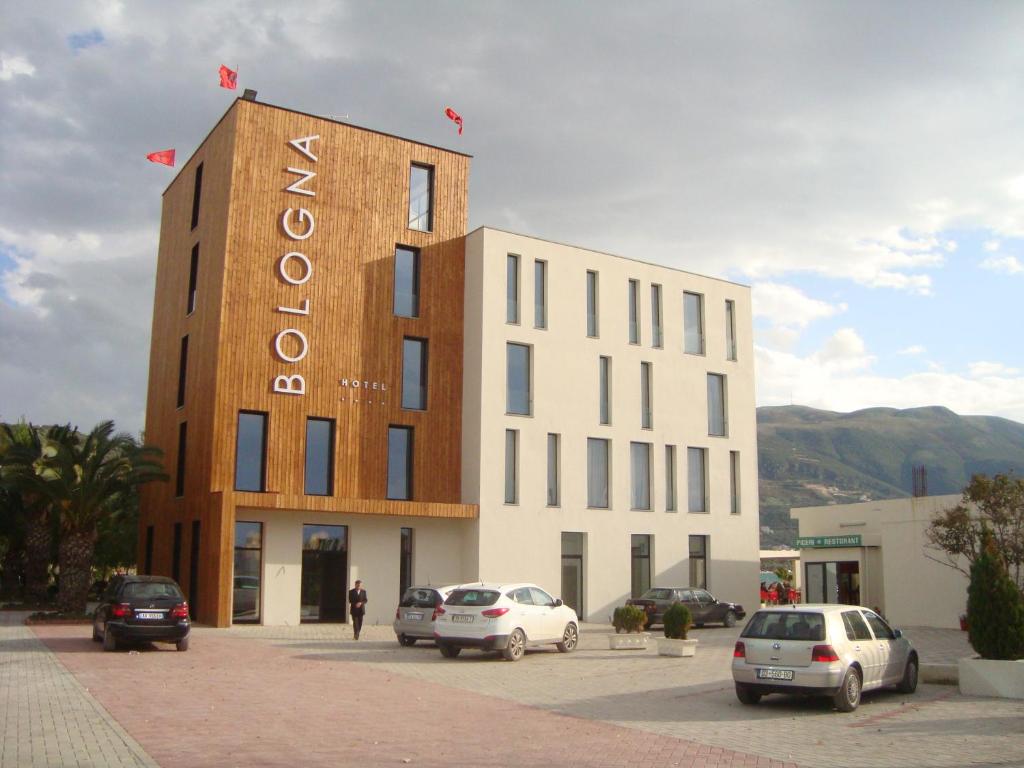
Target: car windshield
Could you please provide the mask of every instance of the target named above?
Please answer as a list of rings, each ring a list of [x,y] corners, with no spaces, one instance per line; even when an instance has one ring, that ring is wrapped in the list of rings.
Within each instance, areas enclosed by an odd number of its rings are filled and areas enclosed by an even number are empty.
[[[413,587],[406,590],[400,602],[400,607],[432,608],[441,602],[440,596],[435,590],[428,588],[417,588]]]
[[[182,593],[177,586],[171,583],[159,582],[130,582],[125,585],[122,595],[123,599],[149,600],[162,598],[183,599]]]
[[[789,611],[758,611],[746,626],[741,636],[747,638],[762,639],[823,641],[825,637],[824,616],[820,613]]]
[[[499,591],[476,589],[459,589],[452,592],[445,602],[446,605],[461,606],[489,606],[494,604],[498,599],[500,595]]]
[[[654,588],[648,590],[641,595],[641,599],[666,600],[673,598],[673,589],[664,589]]]

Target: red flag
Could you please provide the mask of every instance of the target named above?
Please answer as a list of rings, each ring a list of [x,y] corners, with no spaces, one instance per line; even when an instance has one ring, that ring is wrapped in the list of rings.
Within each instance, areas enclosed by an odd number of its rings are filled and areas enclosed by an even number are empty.
[[[231,69],[224,65],[221,65],[219,70],[220,80],[220,87],[235,90],[237,87],[237,71]]]
[[[151,153],[146,156],[151,162],[158,163],[173,167],[175,163],[175,149],[170,149]]]
[[[461,135],[463,131],[463,118],[450,107],[446,107],[445,112],[446,116],[458,125],[458,135]]]

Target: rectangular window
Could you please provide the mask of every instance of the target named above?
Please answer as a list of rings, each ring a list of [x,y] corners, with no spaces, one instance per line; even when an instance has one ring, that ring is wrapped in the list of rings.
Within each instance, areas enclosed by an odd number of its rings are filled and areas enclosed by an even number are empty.
[[[673,512],[677,510],[677,487],[676,478],[677,474],[676,465],[676,447],[673,445],[665,445],[665,452],[666,501],[666,511]]]
[[[598,274],[593,271],[587,271],[586,289],[587,293],[587,336],[595,338],[599,336],[598,312]]]
[[[640,378],[641,398],[641,427],[644,429],[653,429],[652,398],[652,366],[650,362],[641,362],[641,374]]]
[[[187,447],[187,422],[181,422],[179,425],[178,446],[176,470],[176,474],[175,493],[176,497],[183,497],[185,490],[185,476]]]
[[[144,558],[144,574],[151,575],[153,571],[153,559],[154,537],[154,526],[150,525],[146,527],[145,551]]]
[[[540,329],[545,329],[547,326],[547,315],[546,311],[547,293],[547,262],[539,260],[534,260],[534,327]]]
[[[408,527],[402,527],[400,530],[400,582],[399,597],[403,596],[405,591],[412,586],[413,574],[413,546],[414,542],[413,533],[413,529]]]
[[[704,355],[703,305],[703,296],[699,294],[684,292],[684,353]]]
[[[173,525],[172,559],[171,568],[171,576],[176,582],[180,582],[181,548],[182,550],[182,523],[178,522]]]
[[[300,623],[328,623],[345,622],[346,606],[348,566],[348,525],[303,524],[302,529],[302,539],[300,589]]]
[[[628,286],[628,323],[629,343],[634,344],[640,344],[639,309],[639,284],[637,280],[630,279]]]
[[[177,407],[180,408],[184,406],[185,400],[186,374],[187,370],[188,348],[188,335],[182,337],[181,342],[179,358],[179,371],[177,397]]]
[[[506,265],[506,292],[507,296],[506,309],[506,322],[510,324],[519,324],[520,320],[519,309],[519,298],[520,294],[519,279],[519,257],[514,254],[507,254]]]
[[[588,438],[588,465],[587,469],[588,507],[599,508],[609,508],[609,441],[605,439]]]
[[[423,410],[427,409],[428,365],[428,340],[409,337],[404,337],[403,342],[403,369],[401,404],[404,409]]]
[[[651,535],[645,535],[631,534],[631,596],[636,599],[651,588]]]
[[[547,506],[556,507],[560,505],[560,435],[553,433],[548,433],[547,438]]]
[[[599,423],[603,425],[610,425],[611,407],[610,393],[611,381],[611,358],[602,355],[599,359]]]
[[[405,426],[388,426],[388,445],[387,498],[395,500],[411,500],[413,496],[413,428]]]
[[[662,321],[662,312],[661,301],[662,289],[661,285],[656,284],[652,284],[651,289],[652,336],[652,346],[655,348],[662,348],[663,344]]]
[[[518,504],[518,431],[507,429],[505,433],[505,480],[504,503],[509,504]]]
[[[708,431],[710,436],[727,436],[727,422],[725,398],[726,394],[725,376],[718,374],[707,374]]]
[[[200,549],[200,521],[194,520],[191,525],[190,555],[189,566],[189,586],[188,599],[190,615],[193,619],[198,615],[199,599],[199,571]]]
[[[408,225],[410,229],[426,232],[432,231],[433,178],[434,170],[431,166],[412,164],[410,172],[409,193],[409,210]]]
[[[707,575],[708,535],[689,535],[689,586],[694,589],[708,589]]]
[[[725,300],[726,330],[726,354],[727,360],[733,361],[737,360],[737,347],[735,329],[735,302],[732,300]]]
[[[405,317],[418,317],[419,301],[420,263],[418,250],[402,246],[396,246],[395,260],[393,308],[394,315]]]
[[[506,406],[508,414],[530,415],[532,402],[530,385],[531,381],[531,373],[530,346],[512,343],[507,343],[507,402]]]
[[[262,522],[235,521],[232,619],[233,623],[259,623],[261,614],[262,532]]]
[[[650,492],[651,480],[650,462],[651,444],[634,442],[630,444],[631,450],[631,510],[651,510],[651,496]]]
[[[688,465],[688,511],[692,513],[707,513],[706,476],[706,449],[689,447],[687,451]]]
[[[739,459],[740,455],[738,451],[730,451],[730,512],[733,514],[739,514],[741,510],[740,499],[740,468]]]
[[[327,496],[333,494],[334,440],[335,421],[331,419],[313,418],[307,418],[306,432],[305,477],[305,494]]]
[[[235,490],[265,492],[266,440],[267,413],[240,411],[238,419],[236,453]]]
[[[187,315],[191,314],[195,311],[196,305],[199,258],[199,245],[197,242],[192,249],[191,256],[188,291],[187,302]]]
[[[203,165],[201,162],[196,168],[194,180],[194,190],[191,220],[191,229],[195,229],[199,221],[200,204],[202,187]]]

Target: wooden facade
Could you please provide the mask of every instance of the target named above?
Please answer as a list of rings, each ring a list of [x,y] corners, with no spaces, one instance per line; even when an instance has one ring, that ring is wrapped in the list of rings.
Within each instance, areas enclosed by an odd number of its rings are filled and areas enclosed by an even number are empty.
[[[138,562],[143,569],[148,528],[153,527],[152,573],[172,574],[175,523],[181,524],[178,580],[197,607],[198,620],[219,626],[230,624],[234,516],[237,507],[473,519],[478,508],[461,504],[461,449],[464,262],[469,156],[239,98],[165,191],[155,295],[146,430],[146,440],[163,448],[170,481],[143,489]],[[240,410],[267,413],[266,493],[234,491],[237,424]],[[307,417],[335,420],[333,495],[304,495],[305,430]],[[414,427],[413,501],[386,500],[388,425]],[[401,408],[402,348],[404,336],[428,341],[428,398],[426,411]],[[393,280],[396,245],[420,249],[420,312],[415,319],[393,314]],[[433,167],[433,225],[430,233],[408,229],[410,165]],[[200,523],[198,587],[190,583],[193,520]],[[302,375],[305,394],[274,392],[275,378]],[[180,425],[185,422],[184,494],[176,495]],[[178,406],[182,338],[189,337],[183,404]],[[199,247],[194,311],[187,311],[194,248]],[[197,224],[192,226],[196,172],[203,166]],[[370,387],[341,386],[342,379],[369,383]],[[310,232],[301,207],[316,222]]]

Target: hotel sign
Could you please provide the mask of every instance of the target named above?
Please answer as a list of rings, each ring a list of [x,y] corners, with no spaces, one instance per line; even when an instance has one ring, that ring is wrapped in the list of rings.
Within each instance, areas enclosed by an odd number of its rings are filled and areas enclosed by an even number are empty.
[[[862,546],[862,537],[859,533],[855,535],[812,537],[797,537],[795,544],[796,548],[825,548],[848,547],[858,547]]]

